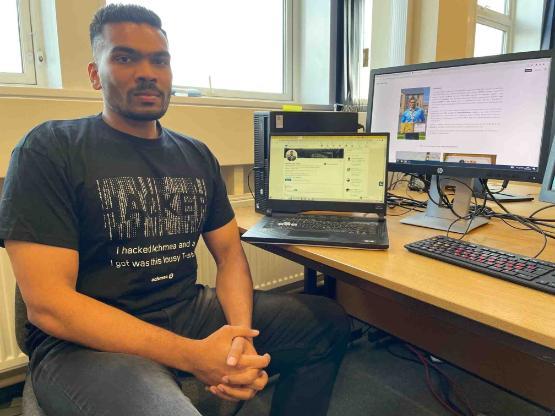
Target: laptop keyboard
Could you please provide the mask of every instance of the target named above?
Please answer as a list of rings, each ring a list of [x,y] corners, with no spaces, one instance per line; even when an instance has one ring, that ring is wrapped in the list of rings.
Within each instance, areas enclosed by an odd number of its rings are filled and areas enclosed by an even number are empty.
[[[321,231],[342,233],[364,235],[371,235],[376,232],[378,225],[378,221],[371,219],[366,219],[342,216],[326,215],[297,215],[285,217],[282,216],[269,219],[264,228],[269,228],[287,230],[312,231]]]

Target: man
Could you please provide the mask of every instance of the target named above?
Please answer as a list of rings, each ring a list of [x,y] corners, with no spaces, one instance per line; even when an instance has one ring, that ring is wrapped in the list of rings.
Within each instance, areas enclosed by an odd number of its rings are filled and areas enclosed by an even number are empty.
[[[403,113],[401,119],[401,123],[421,123],[425,122],[425,115],[424,111],[420,108],[416,106],[416,99],[411,95],[408,102],[409,106]]]
[[[347,316],[335,303],[322,297],[275,295],[253,291],[250,274],[216,159],[203,143],[162,127],[158,121],[168,109],[172,80],[167,38],[157,15],[139,6],[109,5],[97,12],[89,28],[94,59],[88,68],[92,87],[103,92],[103,113],[77,120],[47,122],[32,129],[14,149],[0,205],[0,238],[7,250],[28,311],[30,328],[26,343],[30,353],[30,370],[38,402],[48,415],[199,415],[178,387],[178,376],[188,372],[203,382],[215,396],[228,400],[248,400],[266,385],[269,374],[280,373],[270,410],[273,415],[325,414],[338,368],[345,351],[349,332]],[[196,285],[196,262],[194,249],[201,233],[217,264],[216,290]]]

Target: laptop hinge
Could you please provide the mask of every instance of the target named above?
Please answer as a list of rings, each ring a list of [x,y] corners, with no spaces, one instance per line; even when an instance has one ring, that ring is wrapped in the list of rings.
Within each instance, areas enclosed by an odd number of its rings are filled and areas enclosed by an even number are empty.
[[[265,214],[266,216],[271,217],[272,215],[272,210],[273,209],[270,208],[266,209]]]

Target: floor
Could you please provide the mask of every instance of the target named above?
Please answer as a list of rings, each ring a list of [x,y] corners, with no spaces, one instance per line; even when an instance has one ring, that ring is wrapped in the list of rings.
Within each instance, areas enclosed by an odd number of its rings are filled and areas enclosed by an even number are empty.
[[[364,337],[352,344],[341,367],[332,398],[329,416],[444,416],[453,415],[434,399],[426,384],[424,367],[417,363],[397,357],[414,358],[399,340],[389,338],[385,343],[371,343]],[[439,362],[436,365],[452,378],[473,409],[475,416],[551,416],[550,412],[525,401],[448,364]],[[273,386],[271,386],[242,408],[238,416],[257,416],[268,414],[269,405]],[[21,414],[20,399],[11,395],[17,396],[17,385],[9,389],[0,390],[0,416],[16,416]]]
[[[341,367],[332,398],[328,416],[450,416],[454,415],[435,400],[427,387],[424,369],[422,365],[392,355],[412,356],[398,339],[384,345],[372,344],[365,339],[354,342]],[[436,364],[452,378],[473,408],[474,416],[551,416],[550,412],[504,391],[446,363]],[[271,391],[265,391],[263,395],[244,406],[238,416],[252,416],[266,414]]]

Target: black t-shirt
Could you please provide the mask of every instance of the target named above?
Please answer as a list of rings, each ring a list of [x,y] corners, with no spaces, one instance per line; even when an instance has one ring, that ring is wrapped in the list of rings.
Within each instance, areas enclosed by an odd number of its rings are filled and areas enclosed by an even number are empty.
[[[46,122],[31,130],[14,149],[0,202],[0,246],[6,240],[19,240],[79,250],[78,291],[136,316],[158,310],[194,296],[197,264],[194,251],[201,233],[214,230],[226,224],[234,217],[216,159],[204,144],[164,128],[158,139],[150,140],[129,135],[112,128],[98,115],[76,120]],[[27,348],[31,350],[46,336],[34,326],[28,336]]]

